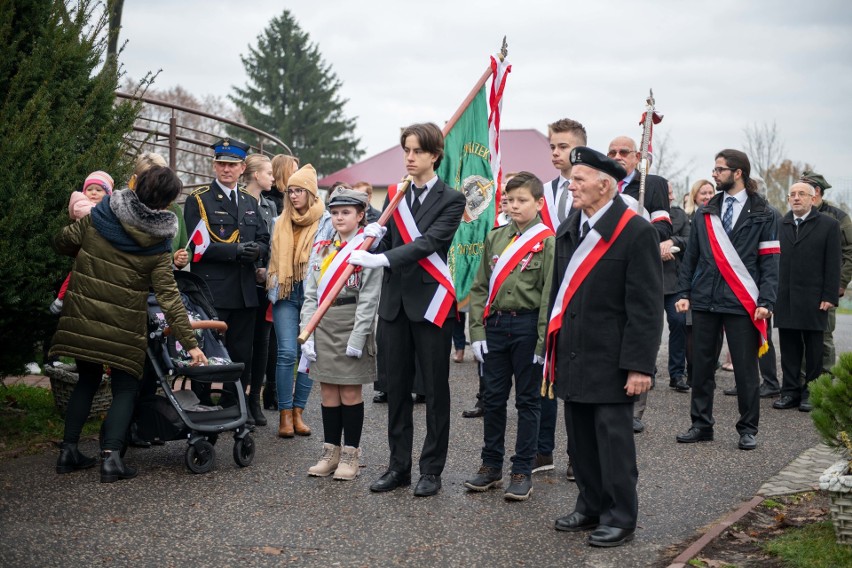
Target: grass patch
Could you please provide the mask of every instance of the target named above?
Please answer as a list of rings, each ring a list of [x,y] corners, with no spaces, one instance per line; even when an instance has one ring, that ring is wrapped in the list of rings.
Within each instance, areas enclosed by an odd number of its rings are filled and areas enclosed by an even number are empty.
[[[64,420],[55,407],[51,391],[43,388],[20,384],[7,386],[0,385],[0,460],[39,452],[61,441],[64,429]],[[100,418],[88,421],[84,426],[83,436],[97,435],[101,424]]]
[[[766,499],[760,504],[763,506],[771,509],[782,508],[784,505],[773,499]]]
[[[852,546],[837,544],[834,529],[831,521],[823,521],[800,528],[788,530],[782,535],[766,543],[763,548],[769,553],[782,559],[785,565],[794,568],[821,568],[838,566],[852,566]]]

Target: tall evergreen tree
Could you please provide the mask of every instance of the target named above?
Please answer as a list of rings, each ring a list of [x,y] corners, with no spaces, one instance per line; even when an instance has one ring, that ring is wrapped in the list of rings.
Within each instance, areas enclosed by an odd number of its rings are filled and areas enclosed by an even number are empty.
[[[340,99],[338,93],[341,83],[321,56],[316,45],[301,28],[287,9],[280,16],[275,18],[258,38],[257,47],[249,47],[249,54],[241,57],[249,78],[247,85],[234,87],[235,94],[230,97],[250,125],[273,134],[289,145],[302,164],[312,163],[319,173],[327,174],[347,166],[363,155],[359,139],[354,137],[355,119],[344,117],[343,106],[348,101]]]
[[[19,371],[32,359],[38,343],[48,336],[57,319],[47,309],[55,294],[55,288],[71,267],[70,259],[56,255],[51,246],[52,237],[68,222],[67,204],[72,191],[80,188],[88,172],[100,169],[107,171],[119,182],[128,176],[132,157],[124,153],[123,136],[131,129],[138,107],[132,103],[116,103],[114,95],[119,73],[114,65],[103,65],[106,18],[102,5],[84,0],[5,0],[0,3],[0,140],[4,149],[0,153],[0,264],[3,276],[0,291],[0,377]]]

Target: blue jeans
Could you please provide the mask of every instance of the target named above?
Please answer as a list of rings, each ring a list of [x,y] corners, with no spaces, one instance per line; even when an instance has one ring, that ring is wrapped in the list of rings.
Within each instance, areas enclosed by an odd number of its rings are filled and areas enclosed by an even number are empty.
[[[686,376],[686,314],[677,312],[675,306],[678,294],[671,294],[664,297],[666,315],[669,330],[668,347],[668,372],[671,381]]]
[[[518,413],[518,423],[512,472],[530,475],[536,452],[540,405],[540,388],[542,377],[542,366],[533,363],[537,338],[538,309],[527,313],[514,314],[507,312],[490,315],[486,321],[486,338],[488,350],[483,367],[484,405],[484,444],[481,455],[483,464],[492,467],[502,469],[507,415],[507,402],[512,386],[513,374],[515,379],[515,403]]]
[[[294,391],[294,371],[297,367],[301,354],[301,350],[297,340],[300,330],[300,313],[304,300],[304,290],[302,281],[294,284],[291,294],[287,297],[279,300],[273,305],[273,320],[277,341],[277,353],[276,380],[278,399],[278,410],[286,410],[294,407],[305,408],[313,383],[307,374],[300,372],[296,373]]]

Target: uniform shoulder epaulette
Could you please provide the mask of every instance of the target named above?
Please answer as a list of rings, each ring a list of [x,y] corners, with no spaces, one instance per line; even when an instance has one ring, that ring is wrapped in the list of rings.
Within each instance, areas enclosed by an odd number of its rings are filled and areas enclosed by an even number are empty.
[[[249,195],[251,195],[251,193],[247,190],[247,186],[246,186],[242,184],[238,184],[238,190]]]
[[[192,191],[190,194],[192,196],[200,195],[210,190],[210,186],[208,185],[206,186],[201,186]]]

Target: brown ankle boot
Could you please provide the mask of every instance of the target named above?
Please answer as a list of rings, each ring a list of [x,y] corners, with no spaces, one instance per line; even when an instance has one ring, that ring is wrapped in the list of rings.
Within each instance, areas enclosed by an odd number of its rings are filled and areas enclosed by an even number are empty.
[[[289,438],[294,437],[293,414],[293,410],[291,409],[280,410],[278,437]]]
[[[311,429],[306,425],[302,419],[303,408],[293,407],[293,426],[296,434],[302,436],[311,436]]]

